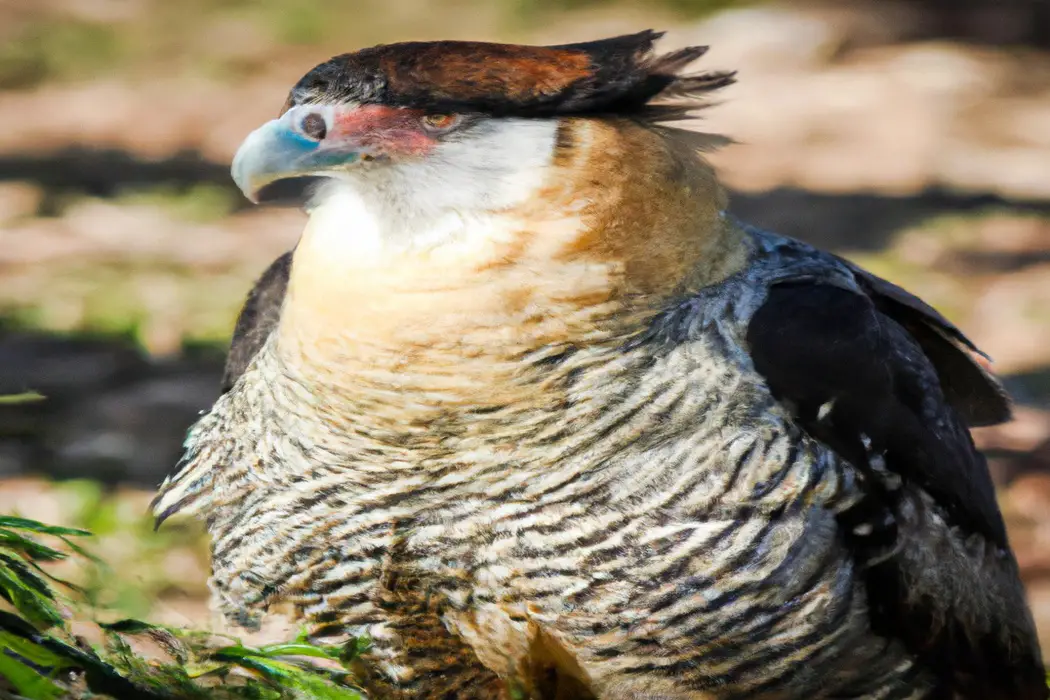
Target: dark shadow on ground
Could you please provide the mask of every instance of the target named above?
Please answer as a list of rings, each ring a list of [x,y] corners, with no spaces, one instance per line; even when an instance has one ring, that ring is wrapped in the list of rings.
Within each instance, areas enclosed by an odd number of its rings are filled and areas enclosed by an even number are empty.
[[[40,156],[18,155],[0,156],[0,181],[25,181],[39,186],[45,191],[44,214],[52,214],[46,209],[59,198],[68,195],[86,195],[96,197],[111,197],[131,189],[159,186],[189,187],[196,184],[207,183],[237,191],[230,178],[228,166],[208,161],[195,151],[184,151],[163,159],[149,160],[121,150],[109,149],[72,148]]]
[[[961,250],[950,252],[941,264],[941,269],[954,273],[965,274],[1007,274],[1020,272],[1028,268],[1050,263],[1050,250],[1040,250],[1009,252],[995,251],[980,251]]]
[[[882,250],[900,230],[918,224],[930,218],[950,214],[970,214],[992,209],[1000,209],[1018,213],[1034,213],[1050,215],[1050,201],[1008,199],[992,194],[967,194],[932,188],[914,195],[898,196],[862,193],[834,194],[818,193],[790,188],[783,188],[760,193],[730,193],[730,211],[744,221],[830,249],[868,252]]]
[[[218,397],[225,347],[192,348],[173,358],[150,358],[129,339],[94,336],[74,336],[0,330],[0,396],[33,390],[45,396],[43,400],[13,405],[0,405],[0,477],[39,473],[57,479],[92,478],[108,484],[123,483],[154,487],[177,463],[187,428]]]

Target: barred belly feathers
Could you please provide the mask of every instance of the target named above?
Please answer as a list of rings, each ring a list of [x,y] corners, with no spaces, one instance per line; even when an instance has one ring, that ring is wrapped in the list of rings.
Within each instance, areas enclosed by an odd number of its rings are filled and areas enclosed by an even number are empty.
[[[297,246],[262,275],[238,319],[221,397],[190,431],[180,469],[161,486],[154,505],[158,522],[178,512],[204,518],[212,540],[212,588],[216,605],[232,623],[252,628],[275,606],[287,607],[324,640],[366,635],[372,644],[357,668],[359,683],[374,698],[1031,699],[1048,698],[1040,649],[985,462],[967,427],[1007,421],[1011,409],[998,383],[973,359],[978,350],[941,315],[911,294],[833,255],[735,221],[702,152],[723,140],[681,128],[709,92],[733,82],[732,73],[684,73],[704,48],[654,53],[655,32],[546,48],[460,42],[392,44],[339,56],[311,70],[292,90],[281,115],[249,136],[234,160],[233,177],[251,200],[266,200],[280,183],[309,177],[309,222]]]

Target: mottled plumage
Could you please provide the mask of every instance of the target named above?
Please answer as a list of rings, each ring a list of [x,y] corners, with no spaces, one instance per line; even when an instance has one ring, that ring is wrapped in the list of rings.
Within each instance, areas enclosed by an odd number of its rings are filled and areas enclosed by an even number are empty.
[[[702,50],[652,58],[648,33],[573,48],[435,44],[393,45],[333,59],[299,82],[282,117],[248,139],[233,170],[250,197],[280,177],[319,174],[332,179],[313,198],[310,223],[295,250],[266,271],[242,312],[227,368],[225,393],[191,431],[180,472],[163,484],[155,505],[160,520],[180,511],[204,517],[212,537],[213,589],[217,605],[233,621],[251,627],[275,603],[290,604],[322,638],[366,634],[374,643],[357,670],[375,697],[690,698],[971,698],[1036,700],[1047,697],[1040,651],[986,466],[966,427],[1006,420],[1010,408],[998,384],[974,362],[963,334],[914,296],[828,253],[733,221],[715,177],[695,152],[696,138],[654,123],[648,100],[677,90],[672,75]],[[427,117],[427,92],[468,114],[452,121]]]

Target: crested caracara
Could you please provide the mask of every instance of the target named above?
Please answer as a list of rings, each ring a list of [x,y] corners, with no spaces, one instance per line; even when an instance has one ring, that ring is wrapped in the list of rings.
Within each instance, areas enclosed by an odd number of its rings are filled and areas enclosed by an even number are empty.
[[[252,292],[237,325],[222,396],[191,430],[178,473],[163,483],[154,505],[159,521],[179,511],[204,518],[211,536],[213,599],[230,621],[251,627],[278,602],[295,611],[320,638],[366,635],[372,644],[359,663],[359,682],[377,698],[945,699],[1040,700],[1047,697],[1040,650],[985,461],[967,427],[1007,421],[1010,407],[998,383],[974,361],[975,347],[944,317],[914,296],[834,255],[733,220],[715,176],[699,154],[720,140],[681,128],[707,94],[732,82],[732,73],[686,71],[704,48],[654,53],[655,32],[547,47],[455,42],[389,44],[339,56],[312,69],[293,87],[282,114],[247,137],[233,163],[233,177],[251,200],[294,178],[312,177],[308,223],[294,251],[276,260]]]

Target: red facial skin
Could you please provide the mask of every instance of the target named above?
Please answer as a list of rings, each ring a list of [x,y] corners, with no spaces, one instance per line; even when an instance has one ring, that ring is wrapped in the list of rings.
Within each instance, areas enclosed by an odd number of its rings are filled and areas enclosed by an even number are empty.
[[[325,136],[325,140],[350,141],[375,155],[408,156],[424,156],[438,143],[435,134],[424,126],[422,119],[427,113],[422,110],[396,108],[378,105],[365,105],[357,107],[337,110],[332,127]]]

